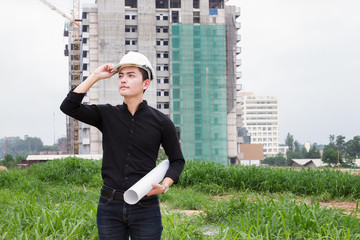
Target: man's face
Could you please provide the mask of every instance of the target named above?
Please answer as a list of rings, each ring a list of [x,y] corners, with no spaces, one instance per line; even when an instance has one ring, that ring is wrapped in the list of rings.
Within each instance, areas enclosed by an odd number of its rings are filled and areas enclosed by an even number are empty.
[[[141,73],[138,67],[125,67],[121,69],[119,73],[119,77],[118,86],[120,94],[124,97],[142,97],[143,93],[144,90],[149,87],[150,81],[148,79],[144,81]]]

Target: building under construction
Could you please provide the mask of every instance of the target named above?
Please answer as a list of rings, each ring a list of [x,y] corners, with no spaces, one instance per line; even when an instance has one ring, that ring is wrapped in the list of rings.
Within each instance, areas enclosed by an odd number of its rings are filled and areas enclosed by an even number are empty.
[[[240,118],[237,118],[236,105],[236,91],[241,89],[240,81],[241,73],[238,69],[240,65],[240,47],[236,46],[240,40],[239,29],[241,24],[235,20],[240,16],[240,8],[226,5],[224,0],[99,0],[92,4],[83,5],[81,17],[81,34],[79,45],[72,38],[65,50],[69,57],[70,70],[76,65],[74,61],[79,63],[79,74],[70,71],[69,81],[72,88],[74,84],[74,77],[79,77],[78,84],[100,65],[107,63],[118,63],[122,56],[129,51],[138,51],[147,56],[156,71],[156,75],[144,97],[148,104],[169,116],[179,130],[183,152],[186,159],[205,159],[225,164],[235,161],[238,155],[237,148],[237,128],[241,127]],[[68,139],[72,149],[76,149],[81,154],[102,154],[102,135],[97,129],[86,124],[68,120]],[[110,79],[97,82],[84,97],[84,104],[97,104],[101,103],[122,104],[122,99],[117,88],[117,75]]]

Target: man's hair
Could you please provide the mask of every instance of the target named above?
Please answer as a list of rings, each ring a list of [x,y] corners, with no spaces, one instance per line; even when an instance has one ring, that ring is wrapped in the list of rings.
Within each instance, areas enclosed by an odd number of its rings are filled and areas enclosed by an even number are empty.
[[[147,79],[149,79],[149,77],[147,71],[141,68],[138,68],[141,73],[142,77],[142,79],[143,81]]]
[[[149,77],[147,71],[141,68],[138,68],[142,76],[142,81],[147,80],[145,79],[149,79]],[[143,91],[143,94],[146,90],[145,88]]]

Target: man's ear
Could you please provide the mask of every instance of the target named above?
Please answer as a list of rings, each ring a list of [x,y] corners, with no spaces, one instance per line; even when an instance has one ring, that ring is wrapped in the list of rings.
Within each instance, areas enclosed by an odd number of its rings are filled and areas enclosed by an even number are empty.
[[[143,81],[143,90],[145,90],[149,87],[150,83],[150,81],[151,80],[147,79]]]

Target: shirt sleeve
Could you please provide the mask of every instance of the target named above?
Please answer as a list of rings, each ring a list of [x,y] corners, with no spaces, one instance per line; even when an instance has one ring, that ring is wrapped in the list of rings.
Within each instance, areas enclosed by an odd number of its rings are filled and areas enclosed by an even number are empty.
[[[170,178],[174,181],[175,185],[178,181],[180,175],[183,170],[185,162],[181,149],[179,140],[177,134],[176,129],[174,125],[170,119],[167,119],[164,124],[162,143],[162,145],[168,157],[170,164],[170,166],[165,176]]]
[[[85,93],[76,93],[71,90],[63,101],[60,107],[61,111],[67,115],[76,119],[80,121],[96,127],[100,130],[102,125],[101,122],[101,116],[98,107],[95,105],[85,105],[81,103],[85,95]]]

